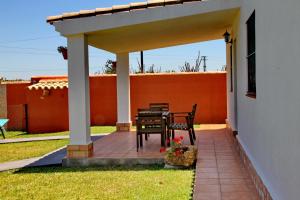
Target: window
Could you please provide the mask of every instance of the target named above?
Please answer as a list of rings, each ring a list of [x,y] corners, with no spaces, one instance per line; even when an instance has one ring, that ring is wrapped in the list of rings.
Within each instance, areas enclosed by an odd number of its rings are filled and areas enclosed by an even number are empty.
[[[255,35],[255,10],[249,18],[246,24],[247,24],[247,50],[248,70],[248,88],[247,95],[252,97],[256,97],[256,54]]]

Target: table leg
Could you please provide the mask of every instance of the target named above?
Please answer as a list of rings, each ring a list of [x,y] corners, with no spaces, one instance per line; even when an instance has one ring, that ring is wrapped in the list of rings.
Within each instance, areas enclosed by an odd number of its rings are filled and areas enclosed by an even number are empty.
[[[0,128],[1,132],[4,139],[5,139],[4,131],[3,130],[1,126]]]

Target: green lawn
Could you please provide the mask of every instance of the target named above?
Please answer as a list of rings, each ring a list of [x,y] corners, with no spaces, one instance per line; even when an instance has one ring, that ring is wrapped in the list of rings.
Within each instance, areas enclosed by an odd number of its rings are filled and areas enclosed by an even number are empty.
[[[19,131],[7,131],[5,134],[5,135],[7,139],[18,138],[38,137],[51,136],[55,136],[68,135],[69,133],[69,131],[60,132],[50,133],[33,134],[29,134],[25,132]],[[114,126],[93,126],[95,127],[91,127],[91,132],[92,134],[109,133],[116,131],[116,127]],[[198,124],[193,126],[195,127],[195,129],[201,128],[200,127],[200,125]],[[135,131],[136,126],[132,126],[132,131]]]
[[[64,168],[58,167],[34,168],[24,169],[18,172],[10,171],[0,173],[0,199],[68,199],[66,200],[78,199],[129,200],[186,200],[190,199],[193,171],[191,170],[176,170],[164,169],[160,166],[137,167],[130,168],[119,167],[103,168]]]
[[[0,144],[0,163],[5,162],[17,160],[24,159],[41,156],[61,147],[62,147],[68,144],[68,140],[52,140],[48,141],[42,141],[28,142],[16,143]]]
[[[33,134],[29,134],[25,132],[19,131],[7,131],[5,134],[5,135],[7,139],[18,138],[38,137],[51,136],[55,136],[68,135],[69,133],[69,131],[60,132],[50,133]],[[116,131],[116,127],[114,126],[93,126],[95,127],[91,127],[91,132],[92,134],[109,133]]]
[[[195,129],[199,129],[200,128],[200,124],[195,124],[194,127]]]

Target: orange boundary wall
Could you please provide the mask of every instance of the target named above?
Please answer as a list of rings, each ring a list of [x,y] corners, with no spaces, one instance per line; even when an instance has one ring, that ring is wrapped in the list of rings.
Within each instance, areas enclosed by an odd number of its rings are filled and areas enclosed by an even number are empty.
[[[185,73],[171,74],[147,74],[131,75],[130,79],[131,85],[131,104],[132,120],[134,123],[137,108],[146,108],[150,102],[168,102],[170,105],[170,110],[175,112],[180,111],[190,111],[194,103],[198,103],[198,109],[196,113],[196,123],[224,123],[227,115],[226,102],[226,73]],[[28,128],[30,133],[35,133],[61,131],[68,130],[68,98],[67,89],[51,90],[49,96],[42,98],[42,90],[31,90],[27,89],[28,83],[26,84],[7,84],[7,100],[9,106],[24,104],[28,104]],[[117,118],[117,106],[116,79],[116,75],[104,75],[100,76],[90,76],[90,82],[91,116],[91,125],[115,125]],[[20,128],[14,125],[20,123],[14,119],[20,119],[17,113],[8,109],[8,116],[11,121],[7,128],[12,129]],[[65,79],[65,77],[34,77],[31,82],[37,82],[38,80],[51,79]]]

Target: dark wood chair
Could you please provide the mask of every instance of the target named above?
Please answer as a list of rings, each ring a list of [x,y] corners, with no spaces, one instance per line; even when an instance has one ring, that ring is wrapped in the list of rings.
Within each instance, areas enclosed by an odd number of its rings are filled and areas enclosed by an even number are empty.
[[[145,134],[145,140],[149,139],[148,138],[148,134],[160,134],[161,136],[161,146],[166,146],[166,127],[165,120],[161,112],[155,112],[151,111],[153,112],[146,112],[138,113],[138,114],[136,118],[136,138],[137,150],[138,152],[139,148],[143,146],[143,134]]]
[[[156,110],[158,109],[162,111],[169,111],[169,103],[151,103],[150,102],[149,107],[151,110]]]
[[[178,112],[170,113],[170,121],[168,125],[168,139],[170,136],[170,132],[172,135],[173,140],[175,136],[175,130],[184,130],[188,131],[189,136],[191,145],[194,145],[194,141],[196,140],[196,137],[194,129],[194,121],[197,105],[198,104],[194,104],[191,112]],[[186,122],[177,122],[176,118],[184,118],[184,121]]]

